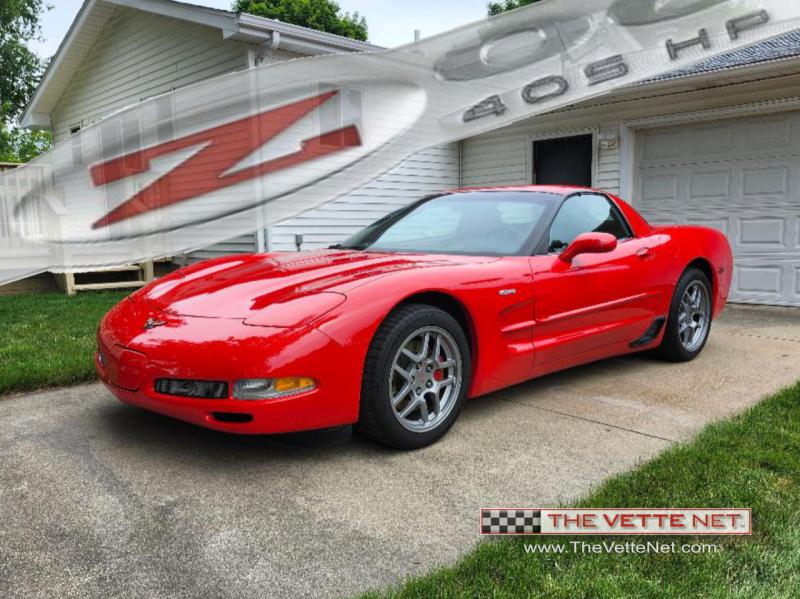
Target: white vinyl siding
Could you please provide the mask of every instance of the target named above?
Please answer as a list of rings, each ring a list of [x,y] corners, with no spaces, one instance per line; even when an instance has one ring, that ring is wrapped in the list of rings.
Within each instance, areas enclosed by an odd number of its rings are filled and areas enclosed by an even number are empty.
[[[52,113],[54,140],[59,141],[69,137],[72,126],[84,127],[119,109],[177,88],[248,67],[248,45],[233,41],[224,41],[221,30],[132,9],[118,8],[108,22],[98,40]],[[191,255],[191,260],[214,257],[231,253],[252,252],[256,250],[255,233],[216,245]]]
[[[336,200],[327,205],[271,227],[269,233],[270,251],[296,251],[295,234],[303,235],[303,249],[318,249],[342,241],[364,227],[392,211],[430,194],[458,187],[459,173],[459,154],[458,144],[433,148],[414,155],[387,173],[366,186]]]
[[[543,118],[543,122],[532,123],[527,121],[520,124],[463,141],[462,172],[462,186],[469,187],[519,185],[530,185],[532,178],[532,167],[530,163],[531,150],[534,139],[564,137],[587,134],[599,128],[583,129],[579,127],[558,127],[550,129],[553,125]],[[597,144],[594,149],[596,169],[593,174],[594,186],[615,193],[619,193],[620,181],[620,158],[619,147],[605,148]],[[613,123],[607,127],[616,131],[620,131],[620,123]]]
[[[531,175],[528,171],[528,134],[505,132],[501,135],[489,134],[465,140],[462,145],[462,186],[467,187],[475,187],[513,185],[525,185],[530,183]]]
[[[220,30],[144,12],[119,8],[109,21],[91,52],[68,87],[52,114],[54,140],[59,141],[69,136],[70,128],[75,125],[85,126],[118,109],[183,86],[247,67],[247,45],[237,42],[225,41]]]
[[[594,185],[598,188],[614,194],[619,194],[621,190],[620,159],[620,152],[619,145],[612,148],[603,148],[600,143],[597,152],[595,181]]]
[[[204,249],[192,252],[190,256],[190,261],[193,262],[232,254],[253,253],[256,249],[256,241],[254,233],[227,240]]]

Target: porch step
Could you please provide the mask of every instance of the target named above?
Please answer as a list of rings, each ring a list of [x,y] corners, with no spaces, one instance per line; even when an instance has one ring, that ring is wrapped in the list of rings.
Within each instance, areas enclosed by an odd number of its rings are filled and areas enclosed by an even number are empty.
[[[128,265],[115,267],[111,267],[99,269],[95,272],[101,273],[126,272],[137,272],[141,271],[141,267],[137,264],[132,265]]]
[[[152,261],[140,263],[99,269],[89,272],[69,272],[56,275],[56,280],[63,291],[69,295],[73,295],[80,291],[96,291],[118,289],[134,289],[143,287],[154,279],[154,269]],[[130,272],[136,277],[131,279]]]
[[[124,281],[101,283],[75,284],[73,287],[74,291],[107,290],[134,288],[139,288],[144,286],[149,282],[138,280],[136,281]]]

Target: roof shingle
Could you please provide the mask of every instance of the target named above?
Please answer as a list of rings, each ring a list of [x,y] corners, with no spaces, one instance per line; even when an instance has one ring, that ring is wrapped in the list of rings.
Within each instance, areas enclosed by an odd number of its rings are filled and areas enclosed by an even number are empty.
[[[744,48],[705,60],[689,66],[678,69],[662,76],[646,80],[645,82],[660,81],[741,67],[759,63],[774,61],[800,56],[800,29]]]

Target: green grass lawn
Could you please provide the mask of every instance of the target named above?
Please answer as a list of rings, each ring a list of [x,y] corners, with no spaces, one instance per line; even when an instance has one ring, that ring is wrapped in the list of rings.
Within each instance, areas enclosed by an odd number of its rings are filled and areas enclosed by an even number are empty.
[[[29,294],[13,296],[0,296],[0,394],[82,382],[94,379],[93,359],[95,348],[95,332],[100,319],[113,306],[130,292],[115,292],[93,293],[88,292],[71,297],[58,294]]]
[[[719,543],[722,550],[714,554],[696,555],[678,554],[620,555],[571,553],[570,541],[646,542],[654,537],[524,537],[485,542],[454,567],[439,571],[382,594],[370,594],[365,597],[439,598],[450,597],[546,597],[550,598],[685,597],[800,598],[800,384],[764,401],[737,418],[710,426],[691,443],[674,447],[630,473],[613,478],[576,505],[580,507],[720,507],[752,507],[754,534],[750,537],[655,537],[656,541]],[[557,542],[569,548],[562,556],[526,554],[525,544],[545,545]]]

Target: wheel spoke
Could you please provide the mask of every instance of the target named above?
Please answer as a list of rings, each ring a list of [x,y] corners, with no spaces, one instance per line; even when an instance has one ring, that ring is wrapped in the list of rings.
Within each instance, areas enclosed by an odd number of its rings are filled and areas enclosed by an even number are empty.
[[[423,360],[427,357],[430,346],[431,333],[428,332],[424,335],[423,340],[422,348],[418,354],[419,360]]]
[[[431,356],[434,361],[438,362],[442,351],[442,337],[439,335],[437,335],[436,338],[433,352]]]
[[[418,362],[419,360],[418,356],[412,352],[407,348],[404,347],[401,351],[401,353],[412,361],[414,362]]]
[[[439,395],[438,391],[431,394],[434,398],[433,403],[433,410],[436,415],[437,415],[442,412],[441,411],[441,399]]]
[[[400,375],[403,379],[409,383],[412,381],[412,377],[410,373],[398,365],[396,363],[393,367],[393,371]]]
[[[412,388],[410,383],[406,383],[401,389],[391,400],[392,406],[396,408],[401,401],[411,392]]]
[[[453,376],[443,380],[439,382],[439,388],[442,389],[451,386],[455,384],[456,380]]]
[[[406,418],[417,408],[420,403],[420,399],[415,399],[409,402],[405,408],[399,413],[400,418]]]
[[[422,423],[426,423],[429,419],[429,412],[428,408],[427,403],[423,398],[418,402],[421,416]]]

